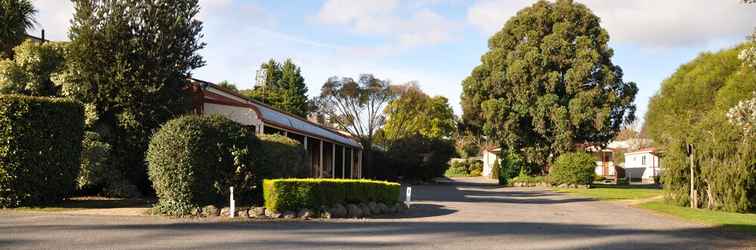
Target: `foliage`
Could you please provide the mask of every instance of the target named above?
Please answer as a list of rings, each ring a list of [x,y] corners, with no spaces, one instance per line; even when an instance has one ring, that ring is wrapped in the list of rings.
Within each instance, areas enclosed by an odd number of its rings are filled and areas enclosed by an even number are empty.
[[[308,90],[301,74],[301,69],[293,63],[291,59],[287,59],[283,64],[281,64],[272,59],[270,61],[261,65],[261,71],[264,72],[264,78],[262,84],[251,90],[246,90],[241,92],[251,98],[273,106],[287,112],[303,117],[308,116],[308,100],[306,94]]]
[[[377,202],[392,205],[399,202],[401,188],[399,183],[369,180],[333,179],[266,179],[263,184],[265,197],[265,208],[275,212],[292,211],[299,211],[300,209],[307,208],[317,210],[324,206],[328,207],[337,204]]]
[[[482,127],[484,132],[522,157],[525,162],[543,167],[554,158],[573,149],[576,143],[602,144],[613,138],[623,124],[633,120],[635,108],[633,102],[637,89],[635,83],[622,81],[623,72],[620,67],[612,63],[613,50],[608,47],[609,35],[600,25],[600,19],[583,5],[569,0],[557,0],[556,2],[540,1],[520,11],[505,24],[504,28],[489,39],[489,51],[481,57],[481,62],[463,82],[462,106],[464,123],[474,127]]]
[[[679,205],[690,205],[690,160],[687,155],[686,144],[693,144],[695,153],[693,160],[696,179],[694,181],[699,202],[694,206],[741,212],[752,210],[756,207],[756,170],[753,165],[756,160],[756,140],[741,127],[729,122],[726,113],[743,100],[749,99],[756,90],[756,72],[754,68],[743,66],[738,58],[739,51],[746,45],[714,53],[703,53],[691,62],[681,66],[675,73],[663,82],[660,92],[651,98],[644,128],[665,153],[661,164],[666,168],[662,177],[667,200]]]
[[[14,207],[47,204],[60,201],[74,190],[79,169],[83,128],[83,109],[81,104],[75,101],[64,99],[10,95],[0,95],[0,207]]]
[[[169,121],[158,130],[152,138],[147,153],[149,176],[159,200],[156,210],[166,212],[175,208],[174,213],[178,213],[187,208],[220,203],[226,200],[229,194],[229,187],[234,186],[240,203],[246,202],[254,196],[257,175],[253,170],[250,157],[251,146],[253,138],[246,129],[237,123],[220,116],[185,116]]]
[[[382,129],[384,133],[384,139],[389,142],[401,138],[418,134],[424,137],[431,138],[450,138],[455,131],[456,125],[452,108],[450,107],[446,98],[441,96],[431,97],[422,92],[415,84],[407,84],[402,86],[398,87],[399,98],[390,101],[384,110],[384,114],[388,118],[386,124]]]
[[[93,126],[112,147],[113,164],[144,192],[150,192],[151,186],[147,177],[144,156],[151,134],[164,122],[189,110],[189,99],[183,91],[191,71],[204,65],[204,61],[197,51],[205,46],[200,42],[202,23],[195,18],[199,11],[198,0],[114,1],[74,1],[75,12],[70,30],[66,73],[64,79],[63,92],[91,105],[98,119]]]
[[[531,176],[523,174],[515,177],[510,180],[509,181],[510,184],[518,183],[531,184],[539,184],[547,182],[546,177],[544,176]]]
[[[742,129],[744,134],[749,137],[756,137],[756,92],[754,92],[753,97],[749,100],[744,100],[740,101],[737,105],[731,108],[727,111],[726,115],[730,123]]]
[[[8,59],[0,60],[0,94],[18,94],[38,96],[54,96],[59,95],[61,73],[63,72],[65,63],[65,44],[57,42],[46,42],[41,44],[31,40],[27,40],[14,49],[15,54],[13,59]]]
[[[557,185],[562,184],[578,184],[587,185],[591,184],[596,164],[594,159],[590,154],[583,152],[573,152],[560,155],[555,161],[554,166],[550,169],[548,177],[550,182]]]
[[[387,155],[390,159],[391,167],[397,174],[405,179],[418,180],[426,180],[442,176],[447,168],[447,164],[454,154],[454,149],[453,144],[450,140],[437,138],[427,138],[418,135],[399,139],[393,142],[391,146],[388,150]]]
[[[481,176],[483,169],[483,162],[479,160],[469,159],[458,161],[453,161],[450,165],[445,171],[444,176],[450,177],[461,176]]]
[[[103,140],[101,136],[95,132],[85,131],[82,143],[81,161],[79,174],[77,180],[77,185],[78,193],[84,195],[100,195],[110,197],[136,197],[140,196],[138,189],[126,180],[122,173],[111,164],[111,146]]]
[[[252,152],[254,163],[257,168],[260,175],[269,178],[280,178],[305,177],[309,175],[309,168],[306,164],[305,159],[305,152],[303,146],[295,140],[278,134],[270,135],[261,134],[257,135],[259,145],[255,146],[256,150]]]
[[[240,92],[236,85],[226,80],[217,83],[218,86],[224,89],[229,90],[233,92],[240,93]]]
[[[364,148],[373,149],[373,142],[376,131],[385,123],[386,117],[382,111],[389,102],[395,98],[395,93],[391,90],[389,81],[381,80],[369,74],[362,74],[357,81],[351,78],[330,77],[322,87],[320,96],[313,101],[318,108],[317,113],[325,117],[328,124],[335,124],[338,129],[345,130],[359,139]],[[363,170],[363,176],[373,176],[378,172],[370,165]],[[363,161],[372,164],[372,150],[366,150]]]
[[[13,58],[13,48],[22,43],[25,38],[27,31],[32,28],[36,22],[34,17],[37,12],[30,0],[0,0],[0,58]]]

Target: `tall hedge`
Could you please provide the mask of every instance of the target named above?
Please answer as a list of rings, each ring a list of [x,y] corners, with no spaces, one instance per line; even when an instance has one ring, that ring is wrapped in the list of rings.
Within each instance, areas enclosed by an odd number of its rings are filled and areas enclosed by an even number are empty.
[[[238,201],[242,202],[256,183],[249,157],[249,152],[254,139],[251,132],[237,123],[220,116],[197,116],[191,115],[174,119],[164,124],[152,138],[147,153],[148,173],[159,200],[156,206],[158,212],[176,215],[188,214],[195,207],[210,204],[224,204],[228,198],[230,186],[234,186]]]
[[[309,168],[306,164],[305,157],[305,151],[302,145],[297,141],[284,136],[275,134],[271,135],[261,134],[257,136],[258,140],[253,153],[252,151],[253,160],[256,168],[260,174],[266,176],[266,178],[303,177],[309,176]]]
[[[9,95],[0,95],[0,207],[11,207],[35,205],[40,205],[59,201],[74,190],[79,170],[84,121],[83,106],[78,102],[66,99]]]

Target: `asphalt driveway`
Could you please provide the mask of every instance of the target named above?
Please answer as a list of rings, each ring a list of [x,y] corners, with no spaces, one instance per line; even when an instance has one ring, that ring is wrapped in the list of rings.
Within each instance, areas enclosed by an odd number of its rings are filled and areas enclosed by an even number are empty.
[[[215,219],[172,219],[156,217],[76,215],[0,211],[0,248],[55,249],[176,249],[343,249],[366,248],[421,249],[727,249],[756,248],[756,235],[726,231],[655,214],[618,203],[602,202],[555,193],[542,189],[520,188],[501,188],[485,183],[479,179],[459,179],[453,183],[419,186],[413,187],[415,202],[412,209],[398,218],[373,219],[367,220],[348,219],[328,221],[263,221]]]

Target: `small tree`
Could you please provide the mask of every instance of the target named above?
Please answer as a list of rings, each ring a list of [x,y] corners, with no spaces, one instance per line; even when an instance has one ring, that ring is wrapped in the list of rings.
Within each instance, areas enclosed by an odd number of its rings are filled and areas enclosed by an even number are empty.
[[[33,27],[36,22],[34,17],[37,12],[30,0],[0,0],[0,58],[13,58],[13,48],[22,43],[25,38],[27,31]]]
[[[251,98],[278,108],[290,113],[304,117],[308,116],[308,99],[306,95],[308,90],[304,82],[304,78],[301,74],[301,69],[293,63],[291,59],[287,59],[283,64],[281,64],[272,59],[261,65],[261,72],[263,72],[261,85],[255,87],[254,89],[241,91],[241,92]]]

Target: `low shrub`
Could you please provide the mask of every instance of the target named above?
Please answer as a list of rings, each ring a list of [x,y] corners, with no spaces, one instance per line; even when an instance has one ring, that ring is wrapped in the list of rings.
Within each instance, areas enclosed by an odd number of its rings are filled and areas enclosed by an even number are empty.
[[[537,184],[546,183],[548,179],[544,176],[536,176],[520,175],[510,180],[510,183],[515,184],[513,183],[533,184]]]
[[[79,170],[84,122],[82,105],[75,101],[66,99],[8,95],[0,95],[0,207],[9,207],[41,205],[60,201],[67,195],[74,191]]]
[[[450,177],[471,176],[481,176],[483,169],[483,162],[479,160],[471,159],[461,160],[453,161],[448,168],[444,171],[444,176]]]
[[[558,157],[550,171],[548,176],[551,183],[556,185],[563,184],[574,184],[589,185],[592,181],[593,176],[596,164],[594,159],[590,154],[583,152],[573,152],[564,154]]]
[[[257,176],[253,171],[249,154],[254,138],[246,129],[237,123],[220,116],[199,116],[191,115],[177,118],[166,123],[152,137],[147,153],[148,173],[159,200],[155,208],[156,212],[174,215],[181,215],[190,212],[192,208],[209,204],[220,204],[228,198],[230,186],[234,186],[240,203],[244,203],[246,198],[254,191]]]
[[[323,206],[329,207],[338,204],[376,202],[392,205],[399,202],[401,189],[400,184],[391,182],[369,180],[337,179],[267,179],[263,183],[266,209],[277,212],[288,211],[296,211],[305,208],[318,210]]]

